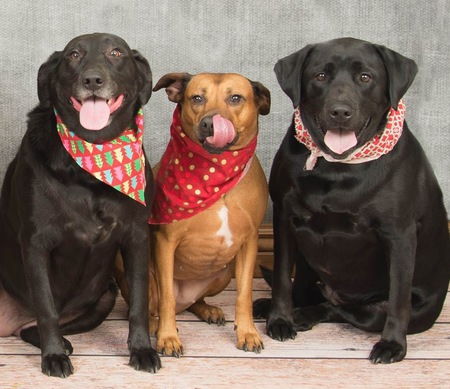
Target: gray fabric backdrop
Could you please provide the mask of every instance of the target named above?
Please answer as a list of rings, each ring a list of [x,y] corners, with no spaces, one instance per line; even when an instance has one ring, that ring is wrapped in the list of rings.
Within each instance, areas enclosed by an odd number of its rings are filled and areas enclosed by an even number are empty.
[[[71,38],[84,33],[97,32],[111,32],[124,38],[132,48],[138,49],[151,63],[155,82],[166,73],[175,71],[200,72],[237,72],[265,84],[272,91],[272,109],[269,115],[261,118],[258,153],[267,174],[270,170],[271,162],[291,119],[291,103],[278,86],[272,69],[276,61],[308,44],[338,37],[351,36],[385,45],[418,62],[419,72],[406,97],[408,123],[428,154],[444,193],[447,209],[450,209],[449,135],[450,123],[450,0],[423,1],[419,0],[364,1],[354,0],[238,0],[234,1],[102,0],[17,0],[9,2],[3,1],[0,16],[0,183],[7,166],[15,153],[26,126],[26,113],[37,104],[36,77],[38,68],[53,51],[62,49]],[[169,125],[174,105],[167,100],[164,90],[154,94],[145,109],[145,147],[152,164],[158,161],[168,141]],[[271,210],[269,206],[266,221],[270,222]]]

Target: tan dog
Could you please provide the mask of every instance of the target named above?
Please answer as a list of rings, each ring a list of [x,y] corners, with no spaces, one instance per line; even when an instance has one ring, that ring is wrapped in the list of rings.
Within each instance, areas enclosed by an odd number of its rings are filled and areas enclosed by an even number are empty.
[[[218,294],[228,285],[232,276],[231,264],[234,259],[238,292],[235,315],[235,327],[237,335],[237,348],[260,353],[263,344],[253,322],[252,311],[252,281],[258,246],[258,230],[266,210],[268,196],[266,179],[257,157],[253,155],[258,129],[258,114],[267,115],[270,108],[270,93],[261,83],[253,82],[238,74],[201,74],[194,76],[179,73],[163,75],[154,88],[154,92],[165,87],[170,101],[178,103],[174,117],[171,142],[159,164],[155,166],[154,173],[158,183],[157,205],[153,208],[152,235],[155,260],[151,266],[150,285],[156,290],[150,291],[150,317],[154,318],[159,314],[159,327],[157,331],[157,350],[164,355],[180,356],[184,351],[177,332],[175,314],[187,309],[209,323],[224,324],[225,318],[221,309],[205,303],[204,298]],[[125,298],[128,298],[120,267],[117,277]],[[171,199],[173,195],[184,191],[187,198]],[[156,329],[154,321],[150,326],[152,333]],[[250,160],[242,155],[247,153]],[[178,144],[172,144],[176,138]]]

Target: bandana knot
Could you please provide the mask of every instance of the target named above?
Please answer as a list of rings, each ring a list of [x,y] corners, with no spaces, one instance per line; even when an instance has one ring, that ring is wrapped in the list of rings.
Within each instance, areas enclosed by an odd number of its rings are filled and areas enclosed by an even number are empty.
[[[190,218],[214,204],[230,190],[244,177],[250,166],[256,147],[256,137],[244,148],[237,150],[228,150],[216,155],[208,152],[200,145],[189,138],[182,128],[179,105],[174,112],[172,124],[170,130],[171,138],[160,162],[160,167],[156,177],[156,193],[149,224],[167,224],[179,220]]]
[[[56,111],[55,111],[57,126],[57,131],[64,147],[70,155],[79,166],[99,180],[137,201],[145,206],[145,188],[146,184],[145,173],[145,158],[142,146],[143,124],[143,113],[142,108],[138,110],[134,123],[124,130],[120,136],[110,141],[99,144],[90,143],[78,136],[67,128]]]
[[[405,105],[402,99],[400,100],[397,111],[391,108],[387,116],[387,122],[383,131],[367,142],[362,146],[354,151],[344,159],[336,159],[318,148],[302,121],[299,106],[294,110],[295,138],[301,143],[305,145],[311,153],[308,157],[303,170],[313,170],[318,158],[322,157],[329,162],[345,163],[350,164],[359,164],[377,159],[383,155],[388,153],[394,148],[401,136],[402,132],[405,113]]]

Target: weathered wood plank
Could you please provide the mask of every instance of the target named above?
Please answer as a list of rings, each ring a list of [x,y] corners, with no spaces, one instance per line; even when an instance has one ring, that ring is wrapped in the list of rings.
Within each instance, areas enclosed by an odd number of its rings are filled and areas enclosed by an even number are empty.
[[[177,316],[180,337],[185,347],[185,355],[179,359],[163,357],[163,369],[156,375],[134,371],[128,365],[126,305],[120,297],[111,316],[97,329],[88,333],[68,337],[74,345],[74,354],[71,358],[75,368],[75,375],[63,380],[45,377],[40,371],[40,351],[15,337],[0,338],[0,388],[75,388],[123,388],[127,387],[146,388],[246,388],[250,385],[259,388],[299,388],[333,387],[338,389],[352,387],[442,388],[448,386],[450,363],[450,301],[448,297],[438,323],[430,330],[424,333],[408,336],[408,352],[406,360],[400,363],[384,366],[374,366],[367,360],[371,347],[379,338],[379,334],[363,332],[345,324],[320,324],[310,331],[298,334],[296,339],[281,343],[270,339],[265,333],[265,324],[262,320],[256,323],[265,344],[265,349],[261,354],[247,353],[236,349],[233,326],[236,285],[234,279],[225,292],[207,300],[222,307],[228,319],[226,326],[220,327],[203,323],[190,313],[184,313]],[[255,278],[253,299],[270,296],[270,290],[263,280]]]
[[[210,304],[219,306],[223,311],[227,320],[232,322],[234,319],[234,310],[236,299],[236,292],[231,289],[227,289],[216,296],[205,299]],[[119,298],[117,301],[116,306],[112,313],[110,314],[109,319],[121,319],[126,318],[128,308],[123,299]],[[449,293],[444,305],[443,309],[436,323],[450,323],[450,293]],[[253,300],[270,297],[271,295],[269,290],[255,290],[253,293]],[[195,316],[188,312],[184,312],[177,315],[177,320],[194,320]]]
[[[234,321],[234,312],[236,300],[236,292],[231,290],[225,290],[218,295],[213,297],[206,298],[206,302],[213,305],[219,306],[223,310],[225,317],[228,321]],[[127,317],[127,312],[128,308],[126,304],[122,298],[118,298],[114,309],[112,313],[110,314],[109,319],[123,319]],[[189,312],[184,312],[177,315],[177,320],[190,320],[188,321],[196,320],[196,316]],[[259,298],[270,297],[270,291],[253,291],[253,299],[255,300]]]
[[[249,352],[243,352],[235,347],[236,338],[232,323],[228,323],[224,326],[209,325],[204,322],[178,322],[179,336],[183,343],[186,356],[196,357],[261,358],[341,358],[346,359],[367,358],[372,347],[380,338],[380,334],[361,331],[347,324],[319,324],[311,331],[299,333],[296,339],[283,342],[276,341],[265,335],[265,323],[255,323],[262,337],[266,349],[259,355]],[[128,323],[124,320],[113,320],[105,322],[93,331],[68,337],[74,347],[74,355],[128,355],[126,341],[128,333]],[[408,336],[408,350],[407,359],[450,359],[450,349],[449,326],[444,324],[437,324],[431,329],[423,333]],[[38,354],[39,350],[15,337],[0,338],[0,355],[25,354]]]
[[[169,389],[174,388],[247,388],[251,387],[260,389],[280,387],[284,389],[295,388],[322,388],[331,387],[336,389],[349,388],[443,388],[448,386],[450,362],[442,360],[425,361],[409,360],[391,365],[373,365],[364,360],[292,359],[249,359],[244,361],[238,358],[196,358],[164,359],[164,367],[156,375],[135,371],[127,365],[127,359],[120,357],[71,357],[76,373],[65,380],[44,376],[40,371],[40,358],[36,356],[15,356],[9,358],[0,365],[0,387],[6,389],[32,389],[39,388],[54,389],[63,387],[68,389],[133,388]]]

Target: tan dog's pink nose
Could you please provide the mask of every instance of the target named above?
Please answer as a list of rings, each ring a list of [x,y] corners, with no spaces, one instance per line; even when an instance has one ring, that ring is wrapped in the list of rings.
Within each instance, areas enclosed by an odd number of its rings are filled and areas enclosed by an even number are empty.
[[[210,133],[213,135],[206,137],[206,141],[213,146],[217,148],[221,148],[225,146],[230,143],[232,143],[236,135],[236,133],[232,122],[229,120],[217,114],[212,117],[212,120],[208,120],[205,125],[211,125]]]

